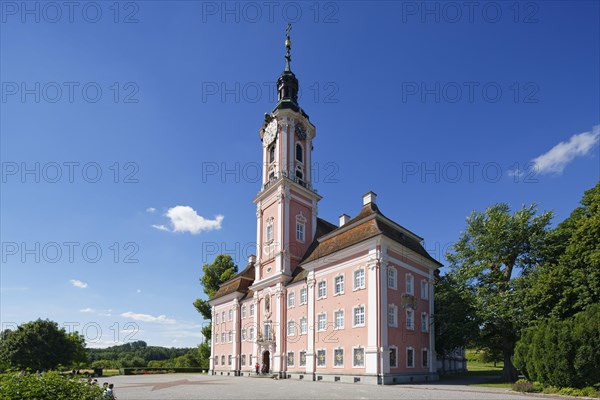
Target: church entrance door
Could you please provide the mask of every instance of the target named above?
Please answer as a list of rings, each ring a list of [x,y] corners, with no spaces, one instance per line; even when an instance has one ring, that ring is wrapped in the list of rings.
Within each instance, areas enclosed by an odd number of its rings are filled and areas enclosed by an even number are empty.
[[[261,372],[264,374],[265,374],[269,373],[270,369],[270,353],[269,351],[265,351],[264,353],[263,351],[262,366]]]

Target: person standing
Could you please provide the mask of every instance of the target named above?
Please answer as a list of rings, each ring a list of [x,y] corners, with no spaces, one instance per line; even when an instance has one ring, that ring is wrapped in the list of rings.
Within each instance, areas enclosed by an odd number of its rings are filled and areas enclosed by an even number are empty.
[[[256,375],[259,375],[260,366],[258,362],[255,365]]]

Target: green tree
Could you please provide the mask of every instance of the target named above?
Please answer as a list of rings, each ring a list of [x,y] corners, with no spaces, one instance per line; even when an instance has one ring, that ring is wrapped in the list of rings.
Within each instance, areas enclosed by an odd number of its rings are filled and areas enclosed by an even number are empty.
[[[56,371],[53,371],[42,374],[21,374],[17,375],[5,374],[0,375],[0,400],[32,400],[36,399],[53,400],[97,400],[101,398],[103,390],[97,385],[91,385],[77,378],[66,377],[62,376]]]
[[[4,330],[0,336],[0,358],[4,359],[11,367],[21,369],[39,370],[39,371],[55,369],[58,365],[70,365],[79,359],[81,342],[77,334],[73,335],[67,334],[64,328],[59,328],[56,322],[39,319],[19,326],[14,330]]]
[[[600,302],[600,181],[595,187],[585,192],[581,201],[581,206],[575,209],[566,220],[560,223],[550,236],[548,244],[544,250],[545,254],[544,261],[529,274],[523,284],[526,289],[525,302],[525,310],[531,321],[551,316],[562,318],[570,317],[592,305]]]
[[[206,340],[205,342],[201,343],[198,348],[199,358],[199,366],[203,369],[209,370],[209,363],[211,350],[210,346]]]
[[[539,250],[543,248],[548,233],[547,228],[553,213],[547,212],[537,215],[537,206],[523,207],[511,214],[509,205],[502,203],[491,206],[483,212],[473,212],[467,219],[467,227],[446,257],[449,261],[453,276],[462,284],[472,288],[475,294],[476,316],[480,324],[480,334],[477,340],[480,347],[494,352],[499,343],[502,351],[504,364],[503,378],[508,381],[515,381],[518,375],[511,359],[516,341],[523,324],[522,300],[519,288],[519,280],[515,278],[515,268],[526,274],[540,259],[541,255]]]
[[[435,282],[434,298],[435,311],[434,315],[436,340],[435,342],[436,352],[439,356],[444,357],[453,353],[457,348],[466,347],[468,343],[476,337],[478,329],[478,325],[475,315],[475,297],[472,288],[461,284],[451,275],[446,274],[437,278]]]
[[[203,276],[199,279],[205,293],[210,300],[218,290],[220,285],[224,282],[230,279],[236,275],[238,271],[238,267],[233,261],[230,255],[219,254],[212,263],[202,265]],[[193,304],[197,311],[202,315],[204,319],[210,321],[212,317],[211,312],[211,308],[207,300],[199,298]],[[212,331],[210,323],[207,326],[203,327],[202,332],[206,342],[211,338]]]

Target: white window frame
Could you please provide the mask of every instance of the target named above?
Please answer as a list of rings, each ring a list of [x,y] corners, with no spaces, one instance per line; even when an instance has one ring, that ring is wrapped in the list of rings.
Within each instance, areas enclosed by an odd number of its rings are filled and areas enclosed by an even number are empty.
[[[229,330],[228,333],[228,342],[231,343],[233,342],[233,337],[234,335],[232,330]]]
[[[326,364],[326,360],[327,350],[323,348],[319,349],[317,349],[316,354],[316,366],[326,368],[327,362]],[[320,365],[319,352],[322,352],[320,351],[324,352],[323,363],[323,365]]]
[[[338,274],[338,275],[334,277],[334,296],[339,295],[343,295],[345,291],[345,278],[344,274]],[[341,279],[340,283],[338,281]]]
[[[429,349],[425,347],[421,349],[421,354],[422,368],[429,368],[430,364],[430,354]],[[426,354],[426,356],[424,358],[423,355],[424,351]]]
[[[286,365],[289,367],[294,367],[295,365],[295,355],[294,351],[288,351],[286,355]],[[292,356],[292,363],[288,362],[290,361],[289,355],[290,357],[290,353]]]
[[[221,332],[221,343],[226,343],[226,336],[225,332]]]
[[[295,326],[295,321],[291,320],[292,321],[288,321],[287,326],[287,336],[294,336],[296,331]]]
[[[225,311],[222,311],[221,315],[222,323],[225,323],[226,321],[225,315]]]
[[[405,278],[406,280],[405,285],[406,293],[412,295],[414,295],[414,276],[410,273],[406,273]]]
[[[215,366],[218,366],[219,364],[219,355],[215,355],[215,361],[214,359]]]
[[[353,271],[353,290],[358,290],[365,289],[365,284],[366,274],[365,269],[362,267]],[[359,285],[357,285],[357,275],[358,271],[362,273],[362,277],[361,279],[362,283]]]
[[[406,350],[406,368],[414,368],[415,362],[415,355],[414,348],[412,347],[407,347]],[[409,358],[408,356],[409,352],[412,352],[412,365],[409,365]]]
[[[241,332],[241,340],[244,341],[247,339],[247,333],[246,329],[242,329]]]
[[[224,366],[225,366],[225,355],[221,355],[221,365]]]
[[[229,309],[228,314],[228,320],[231,321],[233,320],[233,310],[231,309]]]
[[[233,359],[232,355],[228,355],[228,364],[226,365],[231,366],[232,364],[232,359]]]
[[[327,282],[326,280],[322,280],[318,282],[317,287],[317,298],[319,299],[323,299],[327,298]],[[325,294],[321,295],[321,290],[323,288],[324,293]]]
[[[219,344],[219,332],[215,332],[215,336],[214,340],[215,344]]]
[[[294,157],[295,161],[301,163],[299,164],[304,164],[305,154],[304,147],[301,142],[296,142],[296,144],[294,148]],[[297,155],[297,149],[298,145],[301,149],[302,155],[302,160],[298,160]]]
[[[241,357],[241,365],[244,366],[246,365],[246,354],[242,354]]]
[[[388,313],[387,317],[388,321],[388,326],[393,327],[398,327],[398,307],[394,304],[389,304],[388,307]]]
[[[398,276],[396,268],[389,266],[387,272],[387,287],[390,289],[397,290],[398,286],[397,285],[397,276]]]
[[[266,221],[266,241],[267,243],[271,243],[274,239],[274,219],[273,217],[269,217]]]
[[[389,357],[390,364],[390,368],[398,368],[398,358],[399,356],[398,347],[394,345],[393,345],[389,347],[390,352]],[[392,365],[391,360],[391,351],[394,350],[395,350],[396,355],[395,359],[396,363],[395,365]]]
[[[339,309],[334,311],[334,328],[335,330],[344,329],[345,325],[345,313],[343,309]],[[341,314],[341,324],[338,325],[338,316],[340,312]]]
[[[288,308],[293,308],[295,305],[295,293],[294,291],[290,291],[289,293],[288,291]]]
[[[430,299],[429,298],[429,284],[427,280],[423,279],[421,281],[421,299],[426,300]]]
[[[344,348],[340,347],[333,349],[333,368],[344,368],[344,363],[345,359]],[[339,364],[337,363],[336,354],[337,351],[341,351],[342,353],[342,359],[341,364]]]
[[[256,305],[252,304],[251,303],[249,313],[250,317],[253,317],[255,313],[255,306]]]
[[[300,320],[299,327],[300,334],[307,334],[308,326],[307,322],[308,322],[306,317],[302,317]]]
[[[421,332],[427,333],[428,331],[429,333],[429,324],[428,315],[426,312],[422,312],[421,315]]]
[[[352,319],[352,326],[355,327],[364,327],[366,324],[366,306],[361,304],[354,307],[353,306]],[[362,308],[362,323],[357,323],[356,320],[356,315],[357,317],[356,311],[361,308]]]
[[[357,346],[352,348],[352,355],[351,353],[352,359],[352,367],[355,368],[365,368],[365,348],[363,347]],[[355,351],[358,350],[362,351],[362,360],[361,364],[356,364]]]
[[[219,324],[219,314],[217,311],[215,314],[215,324]]]
[[[305,352],[304,350],[299,352],[299,367],[306,367],[306,350]],[[304,364],[302,360],[302,355],[304,352]]]
[[[409,330],[414,330],[415,328],[414,314],[414,310],[411,308],[407,308],[406,311],[406,329]]]
[[[251,327],[249,331],[249,338],[252,342],[255,338],[255,331],[254,327]]]
[[[244,319],[246,318],[246,305],[243,305],[241,308],[241,318]]]
[[[320,331],[326,331],[327,327],[327,317],[326,313],[319,313],[317,316],[317,330]],[[321,327],[321,322],[323,322],[323,327]],[[323,321],[321,321],[321,317],[323,317]]]
[[[300,305],[307,304],[308,293],[307,288],[301,288],[300,291]]]
[[[306,242],[305,241],[306,233],[306,222],[296,221],[296,240],[302,243]]]

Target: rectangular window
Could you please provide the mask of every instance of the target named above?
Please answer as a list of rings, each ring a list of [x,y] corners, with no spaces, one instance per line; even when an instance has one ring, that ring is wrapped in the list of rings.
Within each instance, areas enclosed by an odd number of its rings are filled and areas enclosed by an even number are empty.
[[[295,294],[294,292],[290,292],[288,295],[288,308],[294,307],[295,305]]]
[[[221,319],[223,323],[226,321],[225,315],[225,311],[222,311],[221,316],[222,318]]]
[[[319,331],[323,331],[326,330],[326,315],[324,314],[319,314],[318,317],[318,329]]]
[[[413,348],[407,348],[406,351],[406,366],[409,368],[414,368],[414,352]]]
[[[222,332],[221,335],[221,343],[225,343],[226,339],[225,334],[225,332]]]
[[[250,316],[254,316],[255,311],[255,307],[254,304],[251,304],[250,307],[250,313],[249,311]]]
[[[354,272],[354,289],[363,289],[365,286],[365,270],[361,268],[355,271]]]
[[[426,313],[422,313],[421,316],[421,331],[424,332],[428,332],[429,324],[428,318],[428,314]]]
[[[344,327],[344,311],[342,310],[338,310],[340,311],[336,311],[334,315],[334,325],[335,329],[343,329]]]
[[[294,352],[288,352],[287,355],[287,366],[289,367],[293,367],[294,365]]]
[[[241,332],[241,340],[244,341],[246,340],[246,329],[243,329]]]
[[[241,356],[241,365],[244,366],[246,365],[246,356],[247,355],[243,354]]]
[[[318,298],[325,298],[327,294],[326,282],[325,280],[318,282]]]
[[[271,340],[271,330],[270,325],[268,322],[264,324],[264,340]]]
[[[317,353],[317,366],[321,367],[325,367],[326,365],[326,350],[318,350]]]
[[[231,366],[232,364],[232,355],[229,355],[228,358],[228,365]]]
[[[266,236],[267,242],[271,242],[273,239],[273,218],[269,218],[267,221],[267,225],[266,230],[267,228]]]
[[[307,320],[306,318],[302,318],[300,321],[300,333],[302,334],[306,334],[307,332]]]
[[[215,344],[218,344],[219,342],[219,334],[217,333],[215,333],[215,339],[214,337]]]
[[[397,276],[396,269],[392,268],[388,268],[388,288],[397,289]]]
[[[215,366],[218,366],[219,364],[219,357],[220,356],[216,355],[215,356],[214,362]]]
[[[344,291],[344,276],[342,275],[340,276],[335,277],[334,284],[334,294],[342,294]]]
[[[233,317],[233,310],[230,309],[228,313],[229,321],[232,321]]]
[[[254,340],[254,328],[250,328],[249,335],[250,340]]]
[[[359,306],[355,308],[354,307],[354,312],[353,325],[356,326],[364,326],[365,322],[365,307],[363,306]]]
[[[421,280],[421,298],[425,300],[429,299],[428,298],[428,288],[429,288],[427,280]]]
[[[290,336],[294,336],[295,334],[295,325],[294,321],[289,321],[287,327],[287,335]]]
[[[406,312],[406,328],[409,329],[413,330],[414,328],[414,311],[410,309],[407,309]]]
[[[228,340],[230,343],[233,342],[233,331],[230,330],[228,333]]]
[[[305,224],[300,222],[296,222],[296,239],[301,242],[304,242],[305,238]]]
[[[244,306],[246,305],[242,306],[241,311],[241,318],[244,319],[246,318],[246,306]]]
[[[225,355],[221,355],[221,365],[225,366]]]
[[[422,349],[422,367],[424,368],[428,368],[429,364],[429,354],[428,349]]]
[[[364,348],[354,348],[353,351],[353,367],[364,367]]]
[[[248,357],[248,366],[253,366],[253,358],[252,354],[249,354]]]
[[[219,322],[219,315],[217,312],[215,315],[215,323],[218,324]]]
[[[342,349],[334,349],[334,367],[343,367],[344,363],[344,350]]]
[[[397,307],[394,305],[388,305],[388,325],[392,327],[396,327],[397,325]]]
[[[390,367],[392,368],[396,368],[398,367],[397,362],[397,348],[393,347],[390,348],[389,359]]]
[[[300,304],[306,304],[307,302],[307,290],[306,288],[302,288],[300,291]]]
[[[306,353],[305,351],[301,351],[300,353],[300,357],[299,366],[304,367],[306,366]]]
[[[412,274],[406,274],[406,293],[413,295],[414,293],[414,278]]]

